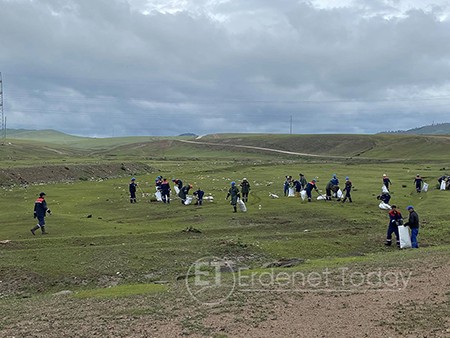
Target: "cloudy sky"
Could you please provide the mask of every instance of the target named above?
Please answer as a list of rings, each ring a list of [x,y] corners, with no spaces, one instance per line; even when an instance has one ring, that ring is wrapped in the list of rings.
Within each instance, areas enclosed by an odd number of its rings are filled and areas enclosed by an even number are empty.
[[[450,0],[129,0],[0,0],[0,70],[3,81],[3,108],[8,128],[51,129],[82,136],[175,135],[187,132],[199,134],[233,132],[290,133],[291,122],[293,133],[373,133],[389,130],[408,129],[434,123],[450,122]]]

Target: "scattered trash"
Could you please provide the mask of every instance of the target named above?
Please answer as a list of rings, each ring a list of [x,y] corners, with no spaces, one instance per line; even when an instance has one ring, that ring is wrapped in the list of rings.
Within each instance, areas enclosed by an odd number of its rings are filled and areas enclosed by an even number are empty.
[[[64,290],[53,294],[53,296],[62,296],[69,295],[73,294],[73,291],[69,290]]]

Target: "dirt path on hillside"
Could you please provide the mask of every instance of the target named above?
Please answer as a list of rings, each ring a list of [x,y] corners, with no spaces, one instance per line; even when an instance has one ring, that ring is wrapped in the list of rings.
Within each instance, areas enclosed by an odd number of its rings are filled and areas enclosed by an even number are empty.
[[[344,159],[349,157],[344,156],[330,155],[323,155],[304,153],[288,151],[270,148],[253,146],[218,143],[200,141],[180,140],[175,140],[183,143],[207,145],[221,147],[229,147],[240,148],[265,151],[291,155],[314,157],[322,157],[333,158]]]

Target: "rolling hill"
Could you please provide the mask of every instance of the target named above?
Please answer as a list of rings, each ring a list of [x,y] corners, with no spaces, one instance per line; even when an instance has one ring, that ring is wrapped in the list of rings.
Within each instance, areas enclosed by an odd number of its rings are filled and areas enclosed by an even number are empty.
[[[389,132],[381,132],[391,134],[393,133],[398,134],[407,134],[428,135],[450,135],[450,123],[441,123],[437,124],[433,124],[420,127],[407,130],[401,130]]]

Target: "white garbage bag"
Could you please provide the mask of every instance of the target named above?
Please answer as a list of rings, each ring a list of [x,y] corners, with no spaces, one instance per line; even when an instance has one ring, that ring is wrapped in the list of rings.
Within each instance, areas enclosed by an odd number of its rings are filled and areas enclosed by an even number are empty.
[[[288,197],[295,197],[295,189],[293,188],[289,188],[288,193]]]
[[[446,190],[446,181],[444,180],[441,181],[440,190]]]
[[[158,202],[162,202],[162,198],[160,190],[159,192],[158,190],[155,194],[155,196]]]
[[[244,202],[239,198],[238,197],[237,204],[238,204],[240,209],[242,212],[246,212],[247,210],[247,208]]]
[[[409,227],[403,226],[405,225],[399,225],[398,228],[400,243],[400,248],[402,249],[406,248],[410,248],[412,247],[410,235],[409,231]]]
[[[326,200],[326,196],[324,195],[319,195],[317,198],[317,200]]]
[[[382,188],[382,193],[389,193],[389,191],[385,185],[383,183]]]
[[[187,196],[185,202],[184,200],[184,205],[188,205],[192,203],[192,198],[193,200],[192,196]]]
[[[337,198],[339,198],[339,199],[343,197],[343,194],[341,189],[338,189],[337,193],[336,194]]]
[[[181,190],[177,187],[179,186],[174,186],[174,189],[177,196],[178,196],[178,195],[180,191]]]
[[[427,192],[428,191],[428,187],[429,187],[428,183],[424,183],[422,189],[423,192]]]
[[[307,197],[307,195],[306,190],[301,190],[300,193],[301,199],[304,201]]]
[[[390,210],[391,208],[392,207],[388,204],[384,202],[380,202],[379,207],[381,209],[386,210]]]

